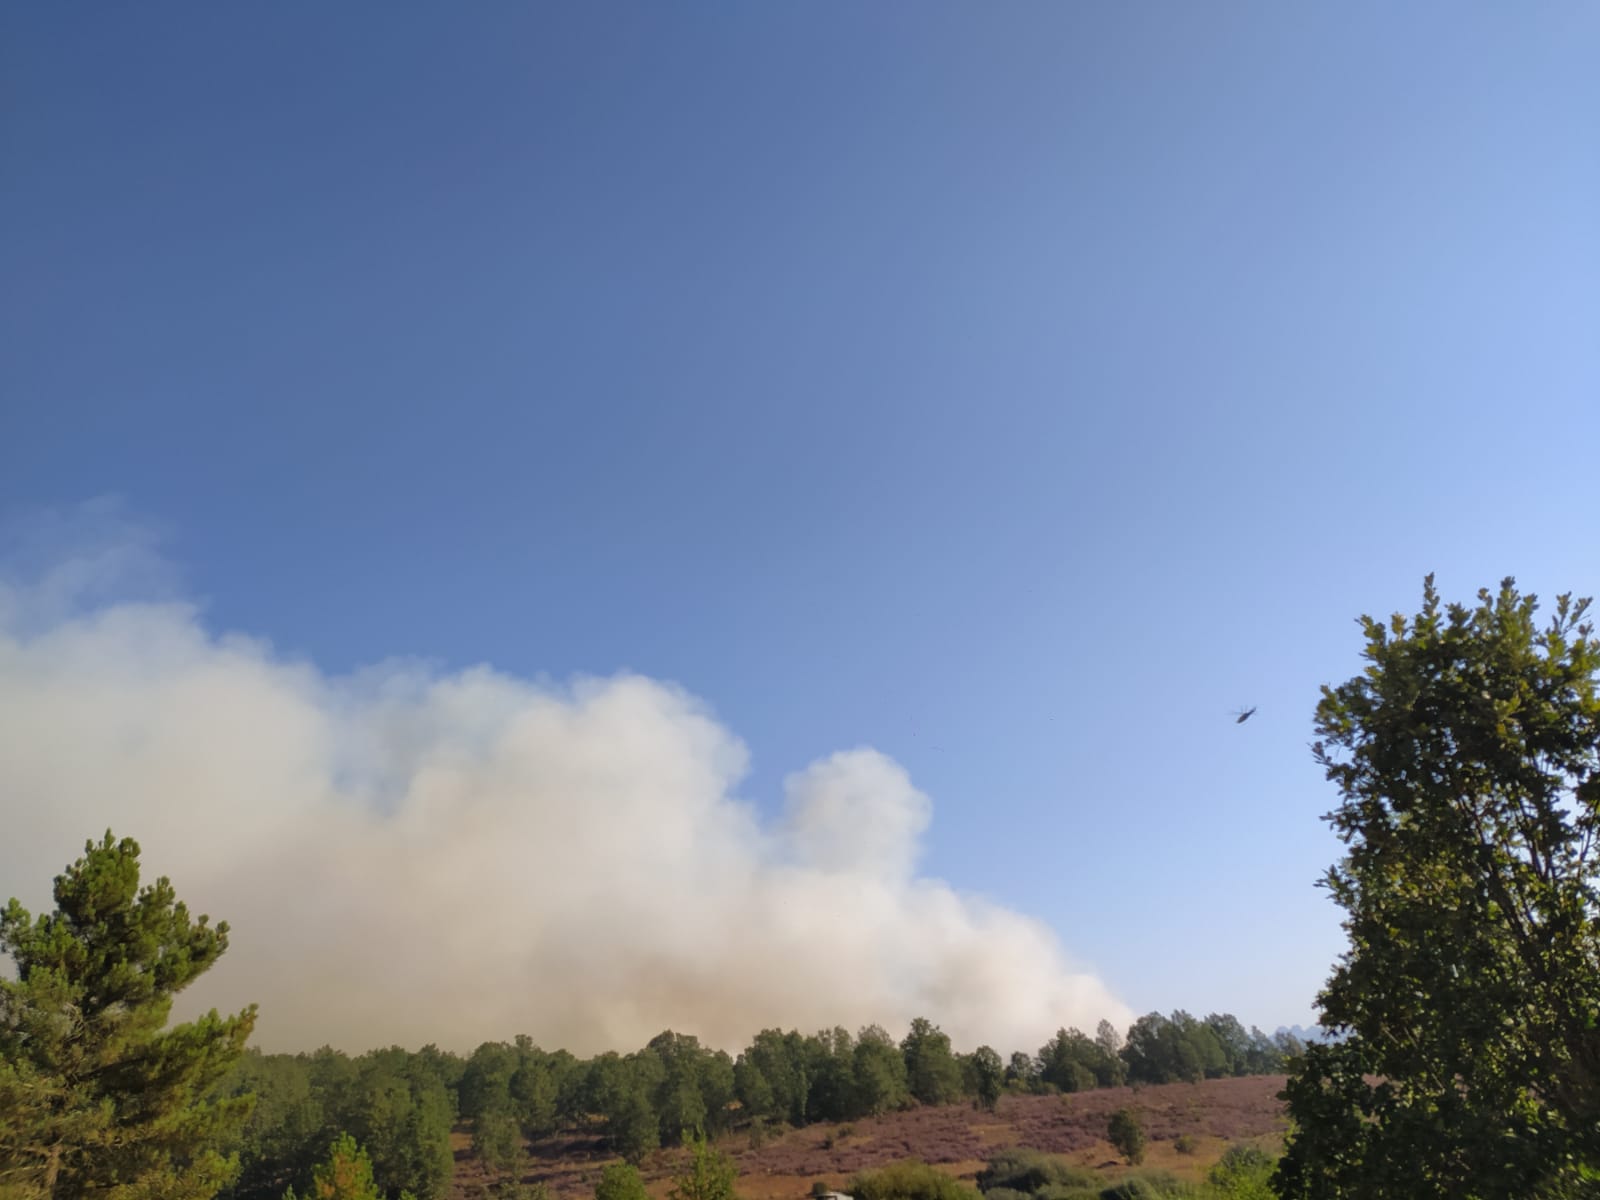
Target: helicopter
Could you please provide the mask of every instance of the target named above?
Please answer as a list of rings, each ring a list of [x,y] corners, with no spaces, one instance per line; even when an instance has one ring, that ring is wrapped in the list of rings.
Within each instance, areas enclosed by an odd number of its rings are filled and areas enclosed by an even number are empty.
[[[1233,715],[1236,717],[1236,724],[1241,724],[1248,720],[1256,711],[1256,705],[1239,710],[1235,710]]]

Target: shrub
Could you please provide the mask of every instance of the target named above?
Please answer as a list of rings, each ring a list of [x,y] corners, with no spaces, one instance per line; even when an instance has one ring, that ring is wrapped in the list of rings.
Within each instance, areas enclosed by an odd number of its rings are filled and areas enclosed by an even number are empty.
[[[889,1164],[879,1169],[857,1173],[845,1190],[859,1200],[978,1200],[978,1192],[947,1175],[919,1161],[912,1160]]]
[[[735,1182],[738,1174],[736,1165],[727,1156],[710,1145],[703,1134],[697,1133],[688,1142],[690,1153],[689,1162],[683,1172],[676,1177],[668,1193],[672,1200],[735,1200]]]
[[[1275,1165],[1274,1159],[1266,1152],[1258,1147],[1244,1143],[1236,1143],[1227,1149],[1213,1170],[1220,1170],[1231,1173],[1254,1173],[1262,1171],[1270,1172]]]
[[[1194,1155],[1199,1147],[1196,1140],[1193,1136],[1187,1134],[1181,1134],[1174,1141],[1174,1148],[1176,1152],[1186,1155]]]
[[[1030,1194],[1007,1187],[996,1187],[984,1192],[985,1200],[1030,1200]]]
[[[644,1182],[638,1170],[630,1164],[618,1162],[605,1167],[595,1188],[595,1200],[648,1200]]]
[[[998,1189],[1007,1189],[1028,1194],[1038,1193],[1049,1185],[1063,1185],[1071,1187],[1099,1187],[1103,1183],[1097,1173],[1071,1164],[1058,1157],[1031,1150],[1009,1148],[995,1153],[977,1177],[977,1184],[986,1194]]]
[[[1108,1126],[1108,1139],[1114,1148],[1135,1166],[1143,1160],[1146,1137],[1141,1118],[1136,1110],[1124,1107],[1112,1114]]]
[[[1262,1149],[1245,1144],[1235,1144],[1229,1148],[1208,1174],[1208,1182],[1216,1195],[1227,1200],[1271,1200],[1273,1194],[1269,1182],[1275,1167],[1274,1159]]]
[[[1196,1189],[1164,1171],[1155,1170],[1130,1173],[1116,1184],[1100,1192],[1101,1200],[1184,1200],[1197,1195]]]
[[[1096,1172],[1086,1168],[1072,1168],[1076,1177],[1074,1182],[1049,1184],[1034,1193],[1034,1200],[1079,1200],[1091,1193],[1097,1197],[1104,1187],[1104,1179]]]

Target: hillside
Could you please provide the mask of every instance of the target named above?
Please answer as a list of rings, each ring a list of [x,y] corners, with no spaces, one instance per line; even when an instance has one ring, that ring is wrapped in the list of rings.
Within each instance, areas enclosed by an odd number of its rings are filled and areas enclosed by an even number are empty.
[[[1110,1114],[1124,1105],[1140,1109],[1150,1140],[1148,1163],[1194,1178],[1233,1140],[1277,1140],[1288,1124],[1277,1094],[1285,1082],[1282,1076],[1254,1076],[1134,1088],[1109,1088],[1055,1096],[1006,1096],[993,1114],[962,1105],[915,1109],[841,1125],[820,1124],[771,1136],[757,1148],[746,1133],[729,1135],[720,1144],[738,1163],[740,1195],[750,1200],[801,1200],[816,1179],[839,1187],[855,1172],[909,1157],[935,1164],[959,1177],[971,1179],[996,1147],[1021,1146],[1062,1154],[1088,1167],[1112,1165],[1116,1156],[1104,1139]],[[602,1166],[613,1158],[596,1137],[569,1133],[539,1140],[529,1147],[531,1167],[523,1182],[545,1184],[556,1197],[589,1197]],[[457,1133],[453,1195],[463,1200],[479,1195],[485,1178],[468,1151],[468,1135]],[[665,1150],[649,1155],[641,1166],[653,1196],[664,1195],[683,1151]],[[1199,1144],[1193,1155],[1178,1154],[1171,1143],[1185,1133]]]

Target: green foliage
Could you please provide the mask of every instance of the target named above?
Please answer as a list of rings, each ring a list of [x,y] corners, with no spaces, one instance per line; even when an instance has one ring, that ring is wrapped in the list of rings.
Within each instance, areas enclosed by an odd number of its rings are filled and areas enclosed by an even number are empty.
[[[1237,1144],[1230,1147],[1208,1173],[1207,1180],[1212,1193],[1219,1200],[1274,1200],[1270,1182],[1276,1164],[1272,1156],[1259,1148],[1243,1144]]]
[[[846,1187],[845,1191],[860,1200],[978,1200],[979,1194],[970,1187],[928,1165],[913,1160],[893,1163],[878,1169],[857,1174]]]
[[[1040,1083],[1039,1066],[1036,1058],[1022,1051],[1015,1051],[1011,1055],[1006,1068],[1006,1086],[1016,1090],[1026,1092],[1037,1091]]]
[[[523,1160],[523,1150],[519,1126],[509,1113],[502,1111],[488,1111],[480,1114],[473,1123],[472,1148],[474,1154],[492,1175],[517,1175]]]
[[[651,1040],[643,1053],[656,1059],[656,1066],[647,1068],[654,1083],[651,1093],[651,1102],[658,1116],[659,1136],[663,1144],[676,1144],[683,1141],[696,1129],[716,1134],[726,1128],[729,1108],[735,1093],[734,1063],[725,1052],[703,1049],[695,1037],[666,1031]]]
[[[1119,1060],[1107,1053],[1105,1041],[1090,1038],[1077,1029],[1060,1029],[1039,1051],[1040,1080],[1058,1090],[1069,1093],[1120,1083],[1125,1072]]]
[[[1005,1070],[998,1053],[991,1047],[983,1045],[963,1059],[964,1071],[970,1078],[969,1092],[974,1096],[977,1106],[988,1111],[994,1111],[1003,1092],[1005,1084]]]
[[[277,1200],[288,1186],[304,1192],[311,1186],[312,1170],[333,1138],[347,1131],[365,1148],[380,1186],[386,1193],[409,1192],[423,1200],[437,1200],[445,1194],[454,1168],[449,1138],[455,1111],[454,1098],[446,1084],[452,1058],[430,1047],[414,1055],[393,1047],[354,1058],[325,1048],[312,1055],[262,1055],[248,1052],[216,1093],[221,1096],[255,1093],[257,1103],[236,1144],[241,1165],[239,1179],[224,1194],[224,1200]]]
[[[641,1161],[644,1155],[660,1145],[660,1123],[651,1101],[651,1093],[660,1083],[660,1062],[653,1056],[634,1055],[624,1058],[614,1053],[606,1053],[593,1060],[588,1071],[589,1110],[602,1117],[607,1140],[612,1148],[631,1164]]]
[[[374,1181],[372,1165],[366,1151],[348,1134],[341,1134],[330,1147],[327,1159],[315,1167],[310,1200],[384,1200]]]
[[[307,1060],[303,1056],[265,1055],[249,1049],[217,1092],[221,1096],[254,1096],[254,1105],[235,1143],[240,1169],[236,1182],[222,1194],[228,1197],[259,1197],[263,1200],[274,1200],[293,1186],[309,1187],[312,1168],[328,1144],[321,1100],[313,1091]]]
[[[1153,1171],[1132,1172],[1100,1193],[1101,1200],[1184,1200],[1197,1195],[1196,1189],[1164,1171]]]
[[[1186,1155],[1194,1155],[1198,1149],[1198,1141],[1190,1134],[1181,1134],[1174,1139],[1173,1148],[1178,1153]]]
[[[690,1158],[686,1169],[675,1178],[669,1193],[671,1200],[734,1200],[738,1169],[730,1158],[710,1145],[704,1134],[696,1133],[687,1142]]]
[[[750,1120],[747,1127],[748,1143],[752,1150],[758,1150],[768,1143],[773,1134],[773,1127],[767,1118],[758,1116]]]
[[[174,996],[215,963],[228,947],[228,925],[191,917],[165,877],[141,889],[138,844],[108,833],[54,881],[55,911],[34,918],[13,898],[0,917],[0,950],[11,958],[18,978],[0,981],[0,1185],[63,1200],[92,1193],[107,1200],[207,1200],[235,1177],[239,1164],[219,1148],[237,1135],[250,1111],[250,1096],[210,1100],[207,1094],[240,1058],[256,1017],[253,1006],[228,1019],[213,1011],[193,1022],[166,1028]]]
[[[1138,1083],[1196,1082],[1203,1078],[1220,1076],[1230,1073],[1229,1055],[1215,1030],[1226,1022],[1239,1025],[1231,1016],[1213,1016],[1203,1023],[1183,1010],[1177,1010],[1169,1018],[1153,1012],[1142,1017],[1130,1028],[1121,1056],[1126,1065],[1128,1079]]]
[[[422,1200],[439,1200],[446,1194],[454,1165],[449,1140],[453,1111],[450,1095],[424,1062],[398,1048],[375,1051],[354,1060],[341,1088],[331,1091],[328,1117],[333,1127],[352,1132],[371,1155],[374,1172],[387,1192],[410,1191]]]
[[[1102,1019],[1097,1026],[1095,1041],[1099,1054],[1099,1062],[1095,1067],[1099,1085],[1105,1087],[1121,1086],[1127,1082],[1127,1067],[1121,1055],[1125,1040],[1122,1034],[1107,1020]]]
[[[470,1121],[487,1111],[507,1111],[511,1108],[510,1081],[518,1066],[516,1050],[508,1044],[486,1042],[479,1046],[467,1060],[457,1091],[459,1116]]]
[[[807,1094],[806,1112],[808,1121],[839,1121],[862,1115],[855,1075],[855,1042],[843,1027],[837,1027],[803,1039]]]
[[[647,1200],[647,1193],[644,1181],[636,1167],[627,1163],[611,1163],[604,1168],[595,1189],[595,1200]]]
[[[1349,948],[1320,997],[1323,1024],[1349,1035],[1338,1043],[1306,1047],[1284,1092],[1295,1124],[1275,1184],[1284,1197],[1511,1198],[1560,1187],[1600,1164],[1600,931],[1596,921],[1596,834],[1600,827],[1600,651],[1583,619],[1587,604],[1560,597],[1547,624],[1536,621],[1536,602],[1506,580],[1496,594],[1480,592],[1476,607],[1442,606],[1430,576],[1416,616],[1363,621],[1367,666],[1359,676],[1324,692],[1316,714],[1315,756],[1341,798],[1327,819],[1349,849],[1323,881],[1345,914]]]
[[[977,1186],[988,1196],[996,1190],[1008,1189],[1031,1195],[1051,1185],[1073,1187],[1100,1186],[1100,1176],[1094,1171],[1074,1165],[1059,1157],[1034,1150],[1021,1148],[1006,1148],[995,1153],[976,1177]]]
[[[911,1101],[905,1056],[881,1027],[874,1025],[863,1028],[854,1047],[853,1062],[853,1084],[854,1102],[851,1115],[878,1115],[905,1107]]]
[[[572,1059],[570,1055],[545,1053],[523,1034],[515,1039],[516,1066],[509,1079],[507,1089],[512,1111],[523,1130],[531,1137],[552,1132],[558,1125],[560,1087],[563,1074],[571,1069]]]
[[[900,1045],[905,1059],[907,1086],[912,1097],[922,1104],[937,1105],[953,1102],[962,1095],[962,1071],[952,1051],[951,1039],[927,1019],[919,1017],[913,1020],[909,1032]]]
[[[1095,1172],[1090,1171],[1085,1173],[1094,1179],[1094,1183],[1070,1184],[1050,1184],[1043,1187],[1033,1194],[1033,1200],[1098,1200],[1104,1188],[1103,1182]]]
[[[1073,1091],[1124,1084],[1132,1060],[1142,1081],[1277,1070],[1281,1059],[1272,1040],[1255,1029],[1247,1036],[1233,1016],[1212,1014],[1202,1023],[1180,1011],[1169,1018],[1154,1014],[1135,1029],[1130,1046],[1109,1022],[1101,1021],[1093,1039],[1076,1030],[1061,1030],[1042,1051],[1045,1062],[1019,1051],[1006,1067],[990,1046],[955,1056],[947,1036],[920,1018],[898,1046],[880,1026],[867,1026],[855,1040],[842,1027],[809,1035],[775,1029],[762,1030],[734,1061],[670,1030],[634,1056],[608,1054],[583,1064],[562,1053],[545,1054],[520,1037],[515,1048],[497,1042],[478,1049],[460,1077],[461,1113],[470,1116],[488,1104],[510,1104],[529,1136],[596,1117],[603,1122],[613,1147],[633,1157],[703,1126],[712,1134],[725,1130],[736,1111],[758,1144],[773,1125],[845,1120],[894,1111],[914,1102],[947,1103],[963,1095],[982,1107],[994,1108],[1003,1091]],[[1141,1059],[1139,1034],[1147,1028],[1162,1041],[1161,1052]],[[655,1134],[644,1132],[652,1114]]]
[[[1204,1024],[1214,1040],[1222,1056],[1223,1069],[1221,1073],[1232,1077],[1248,1073],[1251,1035],[1247,1033],[1237,1018],[1230,1014],[1217,1014],[1213,1013],[1204,1018]]]
[[[1108,1124],[1108,1139],[1114,1148],[1132,1164],[1136,1165],[1143,1160],[1146,1136],[1141,1117],[1135,1109],[1124,1107],[1113,1113]]]
[[[812,1058],[805,1040],[796,1032],[767,1029],[757,1034],[751,1045],[739,1057],[735,1065],[735,1094],[746,1112],[755,1116],[764,1116],[798,1125],[807,1122],[812,1078]]]

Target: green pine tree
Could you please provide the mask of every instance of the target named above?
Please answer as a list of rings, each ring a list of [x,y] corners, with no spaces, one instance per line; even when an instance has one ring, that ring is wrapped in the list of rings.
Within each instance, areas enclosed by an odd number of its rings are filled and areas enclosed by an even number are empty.
[[[729,1157],[710,1145],[703,1132],[695,1131],[685,1143],[689,1148],[689,1160],[682,1172],[675,1177],[669,1192],[670,1200],[736,1200],[735,1186],[738,1174],[737,1167]]]
[[[192,918],[165,877],[140,889],[137,843],[108,834],[55,880],[56,911],[34,919],[14,898],[0,915],[0,949],[12,959],[17,979],[0,979],[0,1191],[17,1200],[207,1200],[234,1178],[238,1162],[218,1149],[240,1129],[254,1099],[247,1095],[209,1103],[205,1097],[240,1057],[255,1020],[254,1005],[227,1019],[213,1011],[193,1022],[166,1028],[173,997],[214,963],[227,948],[227,924]]]

